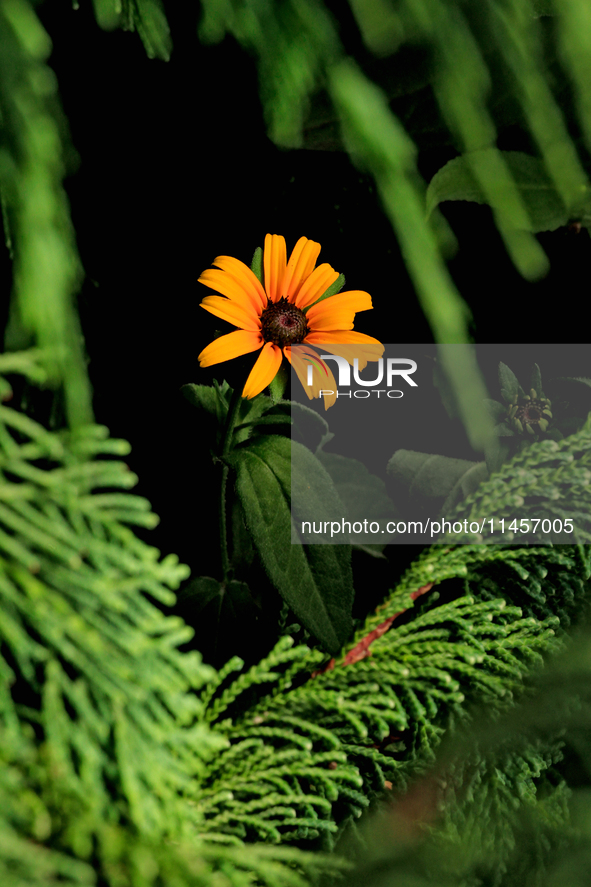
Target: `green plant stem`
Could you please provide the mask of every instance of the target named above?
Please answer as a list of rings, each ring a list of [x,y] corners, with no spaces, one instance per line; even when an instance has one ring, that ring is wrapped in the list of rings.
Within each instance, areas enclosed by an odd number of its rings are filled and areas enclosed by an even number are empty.
[[[221,451],[222,470],[219,517],[221,552],[223,579],[224,583],[230,581],[232,572],[228,548],[226,494],[229,471],[227,460],[231,449],[234,430],[242,399],[239,387],[233,391],[228,410]]]

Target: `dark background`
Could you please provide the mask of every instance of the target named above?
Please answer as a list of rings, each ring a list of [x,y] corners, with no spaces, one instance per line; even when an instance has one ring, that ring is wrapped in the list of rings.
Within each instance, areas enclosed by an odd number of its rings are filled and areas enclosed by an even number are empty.
[[[187,3],[168,7],[174,49],[169,63],[148,59],[136,33],[100,31],[88,2],[75,11],[65,3],[47,2],[38,9],[55,47],[49,61],[57,75],[61,97],[79,163],[66,180],[85,278],[79,300],[97,421],[133,444],[129,464],[141,479],[136,491],[149,498],[162,523],[148,538],[164,552],[173,551],[200,574],[219,575],[212,465],[200,434],[201,417],[179,392],[184,383],[227,379],[231,385],[242,383],[254,360],[252,355],[206,370],[199,369],[197,357],[223,323],[198,307],[207,290],[196,279],[218,254],[235,256],[248,263],[267,232],[284,234],[289,250],[302,235],[322,243],[321,258],[346,275],[348,289],[364,289],[373,296],[374,310],[357,316],[356,329],[392,343],[433,341],[369,175],[358,171],[345,153],[337,150],[281,150],[266,137],[254,61],[230,37],[218,46],[200,46],[197,36],[198,11]],[[487,208],[458,202],[443,207],[460,245],[449,266],[460,292],[473,311],[473,334],[478,342],[577,342],[586,337],[585,313],[591,252],[588,233],[563,230],[539,236],[553,264],[547,279],[528,284],[512,269]],[[456,151],[448,139],[435,131],[422,136],[419,124],[412,133],[419,148],[419,168],[427,181]],[[371,68],[349,19],[341,18],[341,35],[346,47]],[[502,147],[524,150],[529,144],[517,125],[501,131]],[[402,99],[394,108],[411,125],[417,108]],[[410,69],[422,59],[404,52],[395,63]],[[308,133],[308,144],[324,144],[317,127]],[[325,138],[324,148],[335,148],[334,138]]]

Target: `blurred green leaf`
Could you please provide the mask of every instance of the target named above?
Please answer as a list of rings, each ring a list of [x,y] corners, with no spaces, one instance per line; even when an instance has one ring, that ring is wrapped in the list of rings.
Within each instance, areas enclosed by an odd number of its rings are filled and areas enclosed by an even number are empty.
[[[149,58],[157,58],[165,61],[169,60],[172,48],[172,42],[169,27],[161,0],[93,0],[96,18],[99,26],[105,30],[112,30],[118,27],[131,31],[137,30]]]
[[[51,50],[51,42],[28,0],[13,0],[0,4],[0,104],[2,120],[2,139],[0,143],[0,188],[6,237],[13,254],[14,268],[10,316],[4,343],[7,350],[20,350],[34,342],[41,350],[50,384],[63,384],[66,419],[71,426],[92,422],[91,394],[81,333],[74,298],[80,284],[82,273],[63,182],[66,150],[69,146],[67,128],[59,107],[56,77],[46,62]]]

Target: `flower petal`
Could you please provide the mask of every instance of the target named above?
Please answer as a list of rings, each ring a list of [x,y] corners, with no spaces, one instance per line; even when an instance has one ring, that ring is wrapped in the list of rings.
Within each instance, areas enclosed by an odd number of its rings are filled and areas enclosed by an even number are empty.
[[[198,359],[201,367],[207,367],[254,351],[262,347],[263,343],[262,335],[250,331],[238,330],[215,339],[199,354]]]
[[[204,309],[221,318],[244,330],[257,331],[261,329],[261,322],[259,317],[255,313],[250,306],[248,308],[244,307],[239,303],[221,296],[207,296],[200,304]]]
[[[273,302],[278,301],[281,296],[280,291],[286,268],[286,244],[283,236],[267,234],[265,238],[264,253],[264,272],[265,290],[269,299]]]
[[[371,298],[369,294],[361,291],[351,291],[337,294],[311,307],[306,315],[309,328],[313,330],[343,330],[352,329],[355,312],[372,309]]]
[[[320,397],[320,391],[330,392],[323,395],[325,403],[325,410],[335,403],[337,396],[337,388],[333,373],[322,359],[313,349],[300,345],[286,347],[284,352],[296,373],[309,399]],[[308,385],[308,369],[312,365],[312,386]]]
[[[254,301],[241,282],[237,280],[230,274],[221,270],[212,268],[204,271],[199,278],[199,282],[225,296],[246,309],[249,308],[256,314],[260,314],[258,307],[259,303]]]
[[[220,256],[215,259],[213,264],[228,274],[239,284],[250,299],[258,314],[267,307],[267,298],[263,286],[254,273],[246,264],[235,258],[227,256]],[[221,293],[227,296],[228,293]]]
[[[285,296],[292,302],[296,301],[294,297],[306,280],[311,274],[321,249],[320,244],[303,237],[298,240],[291,254],[281,288],[281,295]]]
[[[281,365],[282,357],[282,351],[280,347],[270,342],[266,342],[257,360],[246,381],[242,395],[245,398],[251,399],[261,392],[275,377]]]
[[[328,263],[324,263],[317,267],[304,282],[298,292],[295,298],[295,303],[298,308],[303,309],[317,301],[337,279],[339,275]]]
[[[363,370],[369,361],[378,361],[384,353],[384,345],[374,338],[358,332],[341,330],[342,331],[321,331],[311,332],[305,337],[304,342],[312,344],[319,348],[343,357],[352,365],[354,358],[358,360],[358,370]]]

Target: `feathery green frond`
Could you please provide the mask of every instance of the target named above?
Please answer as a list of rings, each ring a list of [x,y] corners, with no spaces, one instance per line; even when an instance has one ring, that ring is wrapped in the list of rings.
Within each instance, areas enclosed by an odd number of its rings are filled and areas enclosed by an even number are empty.
[[[17,350],[29,344],[31,338],[42,349],[45,367],[53,384],[63,383],[67,419],[72,426],[92,422],[91,397],[78,318],[74,304],[74,298],[81,280],[81,269],[66,197],[62,183],[66,170],[65,151],[69,149],[65,123],[59,108],[55,75],[46,63],[51,50],[51,42],[28,0],[14,0],[0,4],[0,111],[2,126],[0,137],[0,191],[6,240],[14,261],[13,292],[10,320],[5,343],[7,348]]]
[[[289,648],[285,637],[265,661],[234,681],[226,690],[218,690],[208,706],[231,745],[210,766],[199,805],[210,829],[273,842],[323,838],[326,846],[332,846],[332,837],[347,819],[359,816],[372,798],[383,792],[387,782],[403,789],[411,776],[430,761],[451,716],[462,718],[468,702],[486,699],[489,706],[505,707],[542,654],[553,648],[555,619],[521,618],[521,611],[500,600],[478,603],[470,596],[439,606],[433,606],[373,641],[369,658],[351,662],[337,661],[333,668],[319,673],[319,653],[302,646]],[[401,610],[402,595],[395,594],[390,609]],[[370,630],[370,619],[361,634]]]

